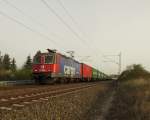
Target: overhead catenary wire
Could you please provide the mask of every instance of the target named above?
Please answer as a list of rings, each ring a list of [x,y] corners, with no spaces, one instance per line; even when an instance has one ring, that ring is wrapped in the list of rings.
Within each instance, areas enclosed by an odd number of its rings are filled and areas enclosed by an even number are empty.
[[[15,5],[9,1],[7,0],[3,0],[3,2],[4,2],[9,5],[9,6],[13,8],[20,13],[25,16],[29,18],[27,19],[29,19],[35,23],[46,29],[48,29],[48,27],[35,19],[35,18],[27,14],[22,10]],[[49,33],[49,34],[60,38],[60,39],[64,39],[63,38],[53,33]],[[66,50],[63,49],[64,53]],[[77,54],[77,53],[76,52],[76,54]]]
[[[70,13],[64,5],[61,0],[56,0],[63,9],[64,10],[66,14],[76,26],[76,27],[80,33],[84,36],[85,36],[84,33],[80,28],[78,23],[75,19]],[[87,37],[86,36],[86,38],[87,38]]]
[[[42,26],[46,27],[45,26],[36,20],[31,16],[27,14],[22,10],[15,5],[9,1],[7,0],[3,0],[3,2],[4,2],[9,5],[9,6],[13,8],[23,15],[26,16],[31,20],[35,22],[41,26],[44,27]]]
[[[67,15],[72,21],[76,26],[77,27],[79,32],[83,35],[84,32],[83,32],[79,29],[78,24],[74,18],[63,4],[61,0],[57,0],[57,1],[59,4],[63,9]],[[92,46],[92,48],[88,45],[92,50],[94,53],[97,53],[93,55],[96,56],[100,58],[99,54],[100,55],[101,53],[102,57],[104,56],[103,52],[95,50],[95,48],[94,50]],[[89,39],[86,37],[89,41],[91,39]],[[107,59],[109,60],[108,57]],[[87,42],[87,44],[88,44],[88,43]],[[105,59],[106,59],[106,58],[105,57]]]
[[[35,19],[33,19],[35,18],[27,14],[22,10],[15,5],[10,2],[7,0],[3,0],[3,2],[4,2],[15,9],[20,13],[27,17],[32,21],[34,21],[34,23],[36,23],[42,27],[45,28],[47,28],[45,25],[39,22]],[[73,21],[73,16],[72,19]],[[65,9],[65,8],[64,7],[64,9]],[[67,11],[66,10],[66,12],[67,12]],[[69,14],[69,13],[68,12],[68,14]],[[71,15],[70,16],[71,18]],[[75,21],[74,20],[74,22],[75,22]],[[52,35],[52,34],[51,33],[51,35]],[[53,35],[54,35],[54,34],[53,33]],[[55,36],[56,36],[56,35],[55,34]],[[57,35],[57,37],[58,37],[58,36]],[[61,39],[62,39],[62,38],[61,37]]]
[[[9,6],[13,8],[24,16],[25,16],[32,21],[37,24],[41,27],[45,29],[48,29],[48,27],[40,22],[36,19],[30,15],[26,14],[24,11],[19,8],[14,4],[7,0],[3,0],[3,2],[4,2],[9,5]],[[50,32],[48,33],[52,36],[58,37],[59,39],[63,39],[63,38],[59,36],[54,33],[50,33]]]
[[[59,4],[63,9],[67,15],[72,21],[74,23],[81,34],[84,35],[83,30],[82,32],[79,28],[79,25],[76,21],[75,19],[70,13],[64,5],[61,0],[57,0],[57,1]],[[99,53],[94,49],[93,50],[93,46],[92,48],[88,45],[92,50],[96,53],[95,56],[97,56],[98,55],[99,57]],[[87,36],[86,38],[89,40],[90,40]],[[101,51],[101,53],[103,57],[103,53]],[[86,43],[88,44],[88,42]]]
[[[47,36],[43,34],[38,31],[35,30],[28,26],[16,19],[8,15],[1,11],[0,10],[0,15],[1,15],[12,21],[25,28],[32,32],[33,32],[44,38],[46,38],[44,39],[52,42],[54,43],[52,44],[58,45],[58,43],[57,43],[53,40]],[[66,49],[65,51],[62,47],[62,49],[64,52],[65,54]],[[77,52],[76,54],[78,55]]]
[[[98,52],[96,51],[92,48],[91,47],[87,42],[88,41],[86,41],[79,36],[78,33],[73,30],[68,23],[66,23],[60,15],[56,12],[55,11],[45,0],[41,0],[41,1],[50,11],[51,12],[65,25],[79,40],[83,42],[83,44],[86,44],[88,48],[88,50],[91,49],[91,51],[95,52],[94,53]],[[96,54],[95,55],[95,56],[99,56],[99,53],[98,53]],[[102,53],[102,55],[103,55],[103,54]]]
[[[61,7],[62,7],[66,14],[76,26],[79,32],[83,35],[83,32],[79,29],[79,25],[78,24],[74,18],[66,8],[63,4],[61,0],[57,0],[57,1]],[[88,45],[87,46],[91,48],[87,42],[85,40],[83,41],[87,43],[84,43]]]
[[[50,11],[51,12],[65,25],[78,39],[79,40],[85,45],[87,42],[83,39],[82,39],[78,33],[74,30],[73,30],[71,26],[66,22],[65,21],[52,7],[45,1],[47,0],[40,0]],[[89,50],[89,45],[87,45],[87,46]],[[91,49],[91,48],[90,47],[90,49]]]
[[[2,11],[0,11],[0,15],[1,15],[16,23],[20,25],[21,26],[22,26],[27,29],[30,30],[30,31],[35,33],[44,38],[45,38],[45,40],[51,41],[53,44],[58,45],[60,45],[52,39],[40,32],[32,28],[27,25],[26,25],[22,22],[21,22],[18,20],[8,15]]]
[[[66,8],[63,4],[61,0],[57,0],[57,1],[64,10],[65,12],[75,25],[78,26],[78,24],[74,18]]]
[[[34,21],[34,23],[36,23],[42,27],[46,29],[47,29],[49,28],[45,25],[39,22],[33,17],[27,14],[22,10],[15,5],[9,1],[7,0],[3,0],[3,2],[4,2],[9,5],[9,6],[13,8],[23,15],[27,17],[32,21]],[[54,34],[50,33],[51,35],[59,37],[60,39],[64,39],[63,38],[53,33]]]

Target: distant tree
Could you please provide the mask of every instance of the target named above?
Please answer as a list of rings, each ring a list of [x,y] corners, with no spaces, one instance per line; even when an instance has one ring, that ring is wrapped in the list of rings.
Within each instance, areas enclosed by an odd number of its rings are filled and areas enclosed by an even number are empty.
[[[10,67],[12,71],[16,71],[17,67],[16,65],[16,61],[14,57],[11,62],[11,66]]]
[[[27,59],[25,63],[23,68],[26,69],[31,69],[32,67],[32,60],[30,55],[26,57],[28,58]]]
[[[5,70],[9,70],[10,69],[11,61],[10,63],[10,58],[8,54],[5,54],[3,58],[2,65],[2,66]]]
[[[1,56],[1,51],[0,54],[0,69],[2,69],[3,63],[3,56]]]

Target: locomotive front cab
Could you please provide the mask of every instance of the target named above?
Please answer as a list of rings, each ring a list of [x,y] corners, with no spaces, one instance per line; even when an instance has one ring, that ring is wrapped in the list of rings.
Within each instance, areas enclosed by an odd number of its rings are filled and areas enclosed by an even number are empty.
[[[41,53],[41,54],[35,56],[33,60],[33,73],[43,73],[52,72],[53,70],[52,66],[54,63],[54,54]]]
[[[44,83],[45,81],[46,80],[51,79],[52,75],[53,71],[54,73],[55,59],[55,53],[51,53],[50,52],[46,53],[39,53],[34,56],[33,61],[33,65],[32,69],[34,77],[34,78],[36,81],[37,82],[38,80],[38,83]]]

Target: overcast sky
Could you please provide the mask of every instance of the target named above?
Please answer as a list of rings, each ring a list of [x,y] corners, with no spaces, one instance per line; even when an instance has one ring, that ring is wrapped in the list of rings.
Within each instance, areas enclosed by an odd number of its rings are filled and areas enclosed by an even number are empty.
[[[29,55],[33,56],[37,50],[46,51],[45,48],[56,49],[62,53],[69,50],[74,50],[76,54],[76,59],[81,59],[107,73],[116,73],[118,69],[116,64],[112,63],[106,63],[103,55],[115,55],[120,53],[118,52],[122,52],[122,63],[123,69],[128,65],[135,63],[139,63],[143,65],[146,69],[150,70],[150,53],[149,55],[150,47],[150,0],[46,0],[50,7],[54,10],[53,12],[48,9],[40,0],[0,0],[0,50],[2,54],[7,53],[16,58],[18,66],[21,66],[24,62],[28,54]],[[53,13],[55,11],[57,14],[59,17],[56,17]],[[112,57],[111,59],[117,61],[117,56],[116,58]],[[90,58],[86,59],[86,56],[91,56]],[[65,11],[63,8],[64,5]]]

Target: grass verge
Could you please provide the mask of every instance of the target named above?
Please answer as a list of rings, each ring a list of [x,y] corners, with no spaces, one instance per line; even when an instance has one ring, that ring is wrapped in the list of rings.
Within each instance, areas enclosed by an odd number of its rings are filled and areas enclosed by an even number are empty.
[[[138,79],[128,80],[120,82],[119,86],[118,88],[114,99],[112,108],[110,109],[108,114],[107,116],[107,120],[150,120],[150,81],[149,79],[145,79],[142,78]]]

